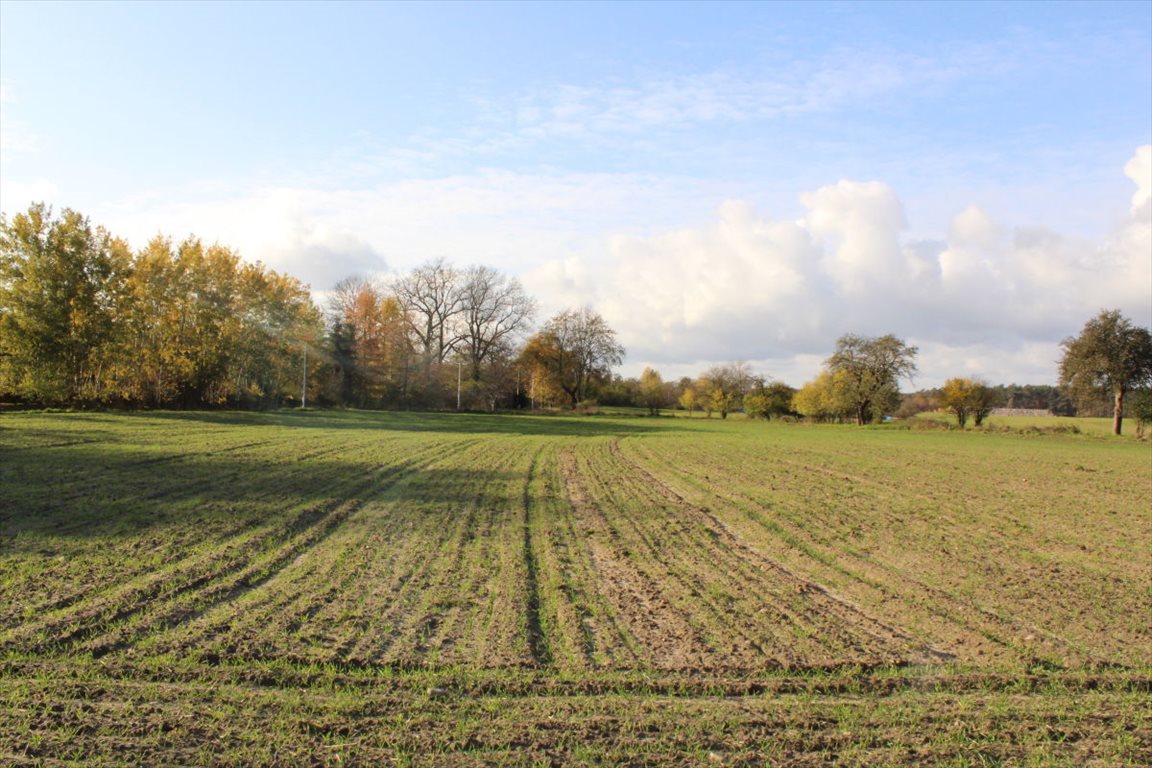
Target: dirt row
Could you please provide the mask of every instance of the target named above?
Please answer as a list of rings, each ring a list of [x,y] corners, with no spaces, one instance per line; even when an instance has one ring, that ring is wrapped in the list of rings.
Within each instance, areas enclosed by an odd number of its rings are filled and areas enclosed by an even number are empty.
[[[587,665],[653,665],[663,668],[695,668],[783,666],[818,666],[831,663],[902,664],[940,660],[940,655],[829,593],[820,585],[798,575],[749,546],[712,513],[683,499],[646,471],[623,458],[615,443],[609,442],[585,452],[560,451],[557,458],[567,509],[553,525],[550,566],[560,572],[552,581],[566,585],[561,594],[573,608],[556,613],[581,617],[574,633],[572,619],[556,618],[574,637],[568,645],[580,646]]]

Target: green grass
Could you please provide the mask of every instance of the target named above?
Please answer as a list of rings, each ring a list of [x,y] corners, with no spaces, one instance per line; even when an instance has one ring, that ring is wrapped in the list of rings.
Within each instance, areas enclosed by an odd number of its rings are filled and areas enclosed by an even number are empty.
[[[732,419],[645,418],[622,412],[591,416],[418,414],[312,411],[271,413],[0,414],[0,762],[19,764],[806,765],[1143,765],[1152,760],[1152,716],[1143,704],[1152,686],[1151,561],[1152,450],[1147,443],[1079,434],[787,425]]]
[[[1024,416],[1011,415],[1007,416],[989,416],[981,427],[988,430],[1011,430],[1024,431],[1035,430],[1079,432],[1085,435],[1114,438],[1112,431],[1113,423],[1112,418],[1052,416]],[[946,412],[935,411],[919,414],[917,418],[955,425],[956,421],[955,416]],[[1136,423],[1135,418],[1125,418],[1122,427],[1121,439],[1135,439]],[[965,429],[980,430],[970,421]]]

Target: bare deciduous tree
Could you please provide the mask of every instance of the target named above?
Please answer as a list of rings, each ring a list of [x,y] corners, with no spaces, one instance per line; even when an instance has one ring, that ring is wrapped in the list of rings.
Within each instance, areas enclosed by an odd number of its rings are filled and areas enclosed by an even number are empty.
[[[463,298],[460,289],[460,273],[443,259],[439,258],[416,268],[396,281],[392,288],[406,313],[415,346],[424,359],[425,365],[444,362],[458,338],[453,329],[453,322],[462,310]]]
[[[525,329],[535,313],[536,303],[524,290],[517,279],[503,275],[491,267],[475,266],[467,269],[459,277],[460,306],[456,338],[471,367],[471,379],[476,382],[480,381],[482,364],[498,350],[508,348],[512,339]]]

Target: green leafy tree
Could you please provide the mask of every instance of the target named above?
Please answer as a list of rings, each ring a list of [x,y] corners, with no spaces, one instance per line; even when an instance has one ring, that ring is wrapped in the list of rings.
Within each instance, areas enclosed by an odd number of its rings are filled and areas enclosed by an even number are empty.
[[[176,271],[179,277],[176,285],[174,313],[169,318],[175,325],[171,330],[169,354],[180,363],[181,375],[179,382],[178,402],[182,407],[226,404],[231,390],[227,375],[239,346],[242,322],[236,311],[239,303],[239,255],[225,246],[215,244],[205,247],[199,238],[189,237],[176,248]]]
[[[702,389],[710,405],[709,413],[713,410],[719,412],[722,419],[726,419],[730,411],[738,407],[751,382],[752,375],[749,366],[743,362],[733,362],[714,366],[704,373],[700,380]]]
[[[813,380],[807,383],[796,392],[791,403],[792,410],[809,419],[820,421],[840,421],[849,407],[840,392],[844,389],[836,379],[845,379],[844,373],[835,374],[831,371],[825,369]]]
[[[319,310],[313,305],[308,289],[295,278],[268,270],[262,264],[242,264],[239,269],[235,313],[240,321],[227,375],[229,400],[238,404],[250,404],[266,407],[279,405],[288,398],[296,398],[302,394],[303,367],[307,361],[306,348],[317,349],[322,332]],[[313,353],[312,362],[318,372],[320,362]]]
[[[969,414],[969,390],[972,383],[968,378],[951,378],[943,384],[938,400],[939,407],[952,413],[957,419],[958,426],[962,429],[966,426]]]
[[[1152,422],[1152,390],[1145,388],[1136,392],[1131,405],[1132,416],[1137,420],[1137,428],[1136,433],[1137,437],[1143,439],[1146,435],[1148,427]]]
[[[1060,364],[1060,384],[1078,401],[1088,400],[1097,395],[1110,395],[1113,402],[1113,434],[1121,435],[1125,394],[1130,390],[1152,382],[1152,336],[1148,329],[1134,325],[1117,310],[1102,310],[1098,315],[1087,322],[1078,337],[1064,339],[1062,343],[1064,352]]]
[[[169,239],[158,235],[135,255],[132,272],[128,280],[128,302],[123,320],[127,328],[115,373],[116,384],[126,400],[154,406],[170,404],[175,400],[187,371],[181,327],[181,303],[183,275]]]
[[[769,419],[767,408],[767,399],[763,394],[757,391],[750,391],[744,395],[742,404],[744,411],[750,419]]]
[[[838,338],[836,350],[826,362],[826,366],[834,375],[838,397],[847,404],[858,425],[866,424],[899,406],[899,379],[911,377],[916,371],[915,358],[918,349],[891,335],[871,337],[848,334]]]
[[[349,405],[355,403],[356,391],[356,348],[353,325],[338,318],[333,320],[324,339],[323,350],[324,361],[319,372],[319,390],[322,403],[330,405]]]
[[[276,404],[301,392],[304,348],[319,338],[319,317],[306,286],[257,264],[244,264],[235,252],[218,244],[207,246],[192,236],[174,248],[171,240],[159,235],[134,256],[126,244],[67,208],[58,219],[41,203],[9,220],[0,215],[0,390],[43,402],[114,401],[149,405]]]
[[[768,420],[772,418],[792,414],[792,400],[797,391],[783,382],[768,382],[762,377],[753,377],[750,390],[744,395],[743,404],[745,412],[752,418],[762,418]]]
[[[976,380],[970,399],[970,413],[973,418],[976,427],[980,427],[999,401],[996,391],[985,382],[981,380]]]

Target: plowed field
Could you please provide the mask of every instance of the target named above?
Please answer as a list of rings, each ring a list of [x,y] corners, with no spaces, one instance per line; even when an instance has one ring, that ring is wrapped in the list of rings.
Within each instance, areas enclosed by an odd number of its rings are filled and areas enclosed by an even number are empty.
[[[0,764],[817,765],[1145,765],[1152,757],[1152,448],[1134,441],[1070,435],[1021,435],[818,427],[698,419],[382,414],[350,413],[286,414],[9,414],[0,416]]]

